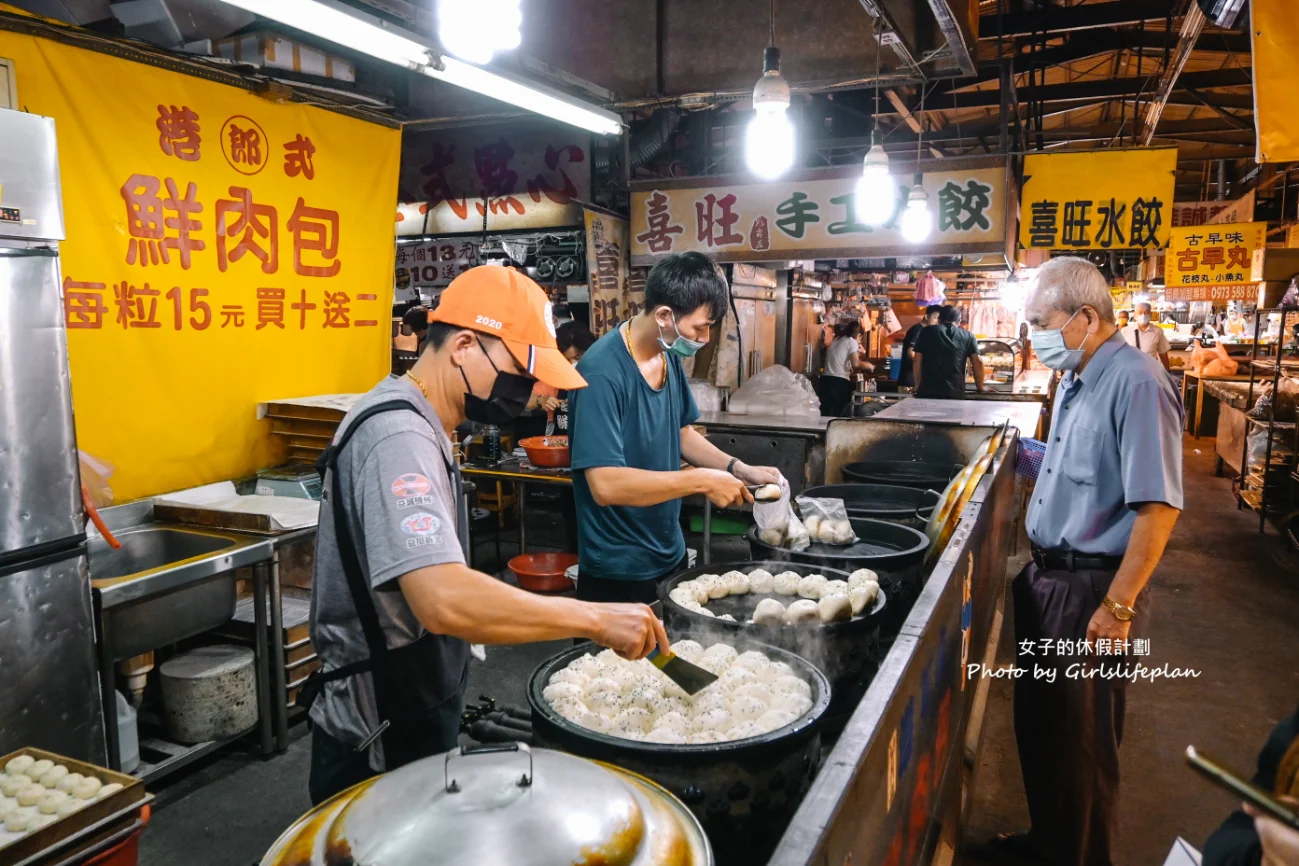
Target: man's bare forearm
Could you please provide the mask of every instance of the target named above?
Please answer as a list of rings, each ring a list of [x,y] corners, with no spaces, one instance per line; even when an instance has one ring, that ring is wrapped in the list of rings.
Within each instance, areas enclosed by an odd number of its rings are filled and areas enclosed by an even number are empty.
[[[695,467],[725,470],[730,462],[731,457],[712,443],[703,435],[692,427],[687,426],[681,429],[680,438],[681,456],[686,462]]]
[[[981,392],[985,390],[985,381],[986,371],[984,365],[980,356],[976,354],[971,356],[971,361],[973,369],[973,376],[977,390]]]
[[[921,353],[913,352],[913,390],[919,390],[921,382],[922,356]]]
[[[572,599],[547,597],[521,591],[490,576],[458,563],[418,569],[399,578],[402,593],[421,624],[431,632],[460,638],[472,643],[491,644],[517,644],[569,638],[597,639],[601,630],[594,607]]]
[[[705,491],[702,481],[692,470],[656,471],[624,467],[596,467],[584,470],[587,483],[597,504],[603,506],[651,506]]]
[[[1126,552],[1109,590],[1109,596],[1118,603],[1133,607],[1137,597],[1146,585],[1161,558],[1180,511],[1164,503],[1145,503],[1139,507],[1137,516]]]

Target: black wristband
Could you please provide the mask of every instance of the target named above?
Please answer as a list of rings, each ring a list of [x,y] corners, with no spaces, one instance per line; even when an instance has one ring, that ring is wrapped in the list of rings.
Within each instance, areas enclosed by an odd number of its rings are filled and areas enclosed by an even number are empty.
[[[727,473],[734,475],[734,467],[738,461],[739,458],[731,457],[726,469]]]

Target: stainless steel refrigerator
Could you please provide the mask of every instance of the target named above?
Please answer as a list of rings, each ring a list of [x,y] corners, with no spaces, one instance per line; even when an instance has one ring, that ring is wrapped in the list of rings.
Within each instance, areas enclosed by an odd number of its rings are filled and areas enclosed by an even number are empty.
[[[0,755],[27,745],[102,764],[106,758],[85,537],[57,243],[65,239],[54,120],[13,110],[0,109]]]

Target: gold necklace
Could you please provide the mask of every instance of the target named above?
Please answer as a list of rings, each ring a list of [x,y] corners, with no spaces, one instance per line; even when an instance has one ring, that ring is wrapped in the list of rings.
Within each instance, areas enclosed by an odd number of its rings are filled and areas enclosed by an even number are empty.
[[[623,331],[624,341],[628,351],[634,363],[639,367],[639,362],[635,354],[630,340],[631,328],[631,320],[626,323],[625,331]],[[662,371],[661,380],[659,387],[666,381],[666,362],[663,358],[663,353],[659,352],[659,358],[664,361],[661,366]]]
[[[427,389],[420,379],[415,376],[412,371],[407,370],[405,375],[413,381],[427,401],[428,397]]]

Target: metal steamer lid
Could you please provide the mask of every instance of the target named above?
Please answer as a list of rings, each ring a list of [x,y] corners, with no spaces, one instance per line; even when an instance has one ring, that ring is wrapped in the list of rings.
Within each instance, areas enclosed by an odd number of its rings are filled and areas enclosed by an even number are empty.
[[[710,860],[706,841],[687,811],[663,790],[631,774],[564,753],[517,744],[469,747],[417,761],[341,794],[306,815],[284,834],[262,862],[262,866],[296,866],[382,863],[386,866],[460,866],[552,866],[556,864],[599,863],[611,866],[706,865]]]

